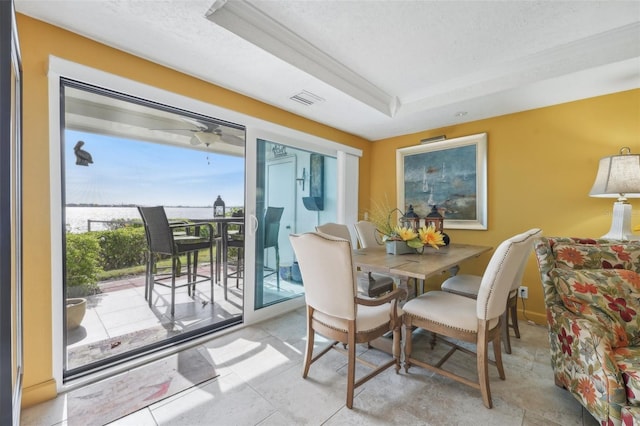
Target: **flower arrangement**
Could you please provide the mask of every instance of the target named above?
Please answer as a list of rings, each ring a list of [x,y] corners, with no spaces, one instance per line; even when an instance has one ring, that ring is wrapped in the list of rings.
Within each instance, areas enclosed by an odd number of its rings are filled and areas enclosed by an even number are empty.
[[[445,245],[444,236],[440,231],[436,231],[434,225],[422,226],[417,233],[412,228],[402,227],[398,226],[394,228],[394,235],[387,239],[390,240],[401,240],[406,242],[409,247],[416,249],[421,249],[427,245],[439,250],[439,246]]]
[[[393,214],[399,213],[401,217],[404,213],[396,208],[390,208],[387,200],[385,198],[385,202],[375,204],[370,216],[370,220],[382,236],[382,241],[405,241],[409,247],[416,249],[422,249],[426,244],[439,250],[439,246],[444,246],[446,243],[444,234],[436,230],[434,226],[423,226],[416,232],[413,228],[398,226],[391,226]]]

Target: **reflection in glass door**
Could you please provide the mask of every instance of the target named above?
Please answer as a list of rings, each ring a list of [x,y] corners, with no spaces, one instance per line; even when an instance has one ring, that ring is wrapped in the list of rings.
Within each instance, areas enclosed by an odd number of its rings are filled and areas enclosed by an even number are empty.
[[[289,240],[289,234],[314,231],[317,224],[336,221],[336,198],[337,190],[335,158],[264,140],[258,139],[257,150],[257,177],[256,208],[258,219],[258,228],[256,234],[256,273],[255,310],[260,308],[301,296],[304,291],[298,267]],[[279,210],[281,215],[273,215],[274,210]]]

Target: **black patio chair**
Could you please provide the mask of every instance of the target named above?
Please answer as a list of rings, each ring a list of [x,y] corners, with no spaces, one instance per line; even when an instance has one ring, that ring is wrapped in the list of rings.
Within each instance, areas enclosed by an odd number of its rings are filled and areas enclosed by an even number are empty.
[[[211,224],[204,222],[191,223],[185,222],[170,224],[162,206],[152,207],[137,206],[143,221],[148,245],[148,252],[146,270],[146,283],[145,296],[148,296],[149,306],[152,306],[153,285],[159,285],[171,288],[171,316],[175,314],[175,289],[182,287],[188,287],[188,295],[195,293],[196,284],[203,282],[210,281],[211,285],[211,300],[212,304],[214,291],[213,246],[215,242],[215,233]],[[208,248],[209,256],[209,275],[198,274],[198,255],[200,251]],[[158,258],[163,255],[171,258],[171,274],[158,274],[156,264]],[[177,282],[176,278],[182,276],[180,255],[187,255],[187,279]],[[184,231],[174,235],[174,229],[179,229]],[[209,231],[207,236],[202,230],[206,227]]]

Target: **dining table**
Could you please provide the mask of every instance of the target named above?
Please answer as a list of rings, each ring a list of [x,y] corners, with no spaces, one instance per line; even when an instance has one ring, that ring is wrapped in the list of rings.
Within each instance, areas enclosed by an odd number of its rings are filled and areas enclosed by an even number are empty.
[[[408,290],[407,298],[401,304],[410,298],[408,280],[413,279],[422,284],[422,293],[424,289],[424,283],[428,278],[447,272],[452,275],[456,275],[459,270],[459,263],[476,258],[493,249],[489,246],[475,245],[459,243],[451,243],[448,245],[437,249],[430,247],[425,247],[421,253],[399,255],[387,253],[384,247],[369,248],[354,250],[352,258],[356,267],[363,271],[380,273],[398,277],[400,281],[399,287]],[[369,342],[370,346],[392,355],[393,351],[391,339],[383,337]],[[417,284],[414,297],[418,295]],[[433,338],[432,344],[435,344],[435,334]]]
[[[425,246],[422,253],[408,254],[389,254],[382,248],[370,248],[353,250],[353,261],[355,266],[364,271],[396,276],[404,283],[410,279],[415,279],[424,286],[424,281],[433,276],[448,272],[452,275],[456,275],[459,270],[459,264],[470,259],[476,258],[492,249],[492,247],[488,246],[459,243],[452,243],[437,249]]]

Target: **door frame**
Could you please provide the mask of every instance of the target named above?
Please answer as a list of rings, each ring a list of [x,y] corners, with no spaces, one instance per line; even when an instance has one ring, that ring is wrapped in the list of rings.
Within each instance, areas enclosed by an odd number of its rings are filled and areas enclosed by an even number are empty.
[[[256,141],[260,139],[281,141],[288,145],[338,157],[338,217],[349,223],[355,223],[357,216],[358,161],[362,154],[361,150],[247,115],[129,79],[50,55],[48,62],[49,126],[50,196],[52,327],[52,369],[58,392],[62,392],[145,363],[152,359],[182,350],[187,345],[196,345],[198,341],[185,342],[161,353],[125,362],[112,368],[65,383],[63,381],[63,356],[64,352],[62,291],[63,287],[62,220],[60,133],[61,120],[60,101],[60,79],[64,77],[190,111],[244,125],[246,129],[245,170],[245,218],[246,222],[245,245],[245,279],[251,280],[245,283],[243,323],[225,330],[231,331],[284,313],[305,305],[303,298],[297,298],[256,310],[254,306],[255,292],[255,262],[253,262],[255,250],[255,231],[257,224],[255,199],[257,174],[254,166],[257,160]]]

